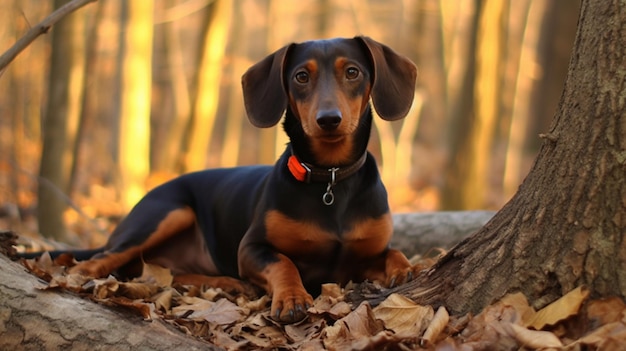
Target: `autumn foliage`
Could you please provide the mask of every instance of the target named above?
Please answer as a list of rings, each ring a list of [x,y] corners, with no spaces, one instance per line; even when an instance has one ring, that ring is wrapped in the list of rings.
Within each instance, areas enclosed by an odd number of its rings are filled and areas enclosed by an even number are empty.
[[[63,255],[53,261],[47,253],[36,259],[23,260],[23,264],[34,274],[49,282],[45,290],[58,289],[69,290],[102,304],[121,307],[144,318],[146,323],[159,321],[173,325],[185,333],[230,350],[278,349],[283,350],[381,350],[410,350],[559,349],[574,350],[585,349],[618,350],[626,340],[626,305],[619,299],[589,300],[588,291],[585,287],[579,287],[536,312],[521,293],[510,294],[487,307],[477,315],[450,316],[444,307],[421,306],[401,295],[393,294],[376,306],[372,306],[366,301],[353,304],[351,296],[365,289],[369,291],[383,289],[374,283],[366,283],[341,287],[335,284],[327,284],[310,309],[308,319],[294,325],[282,325],[269,318],[269,297],[265,295],[253,300],[240,296],[232,296],[218,289],[175,285],[170,270],[146,264],[142,276],[130,281],[120,281],[111,276],[105,279],[92,279],[83,276],[65,274],[66,268],[76,263],[70,255]]]

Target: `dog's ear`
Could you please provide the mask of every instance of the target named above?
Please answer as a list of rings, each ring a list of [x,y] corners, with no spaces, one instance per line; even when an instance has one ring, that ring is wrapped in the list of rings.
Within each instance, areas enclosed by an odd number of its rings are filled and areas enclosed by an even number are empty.
[[[242,82],[244,102],[245,107],[249,120],[254,126],[262,128],[272,127],[278,123],[287,106],[287,96],[283,84],[283,68],[286,56],[291,45],[287,45],[265,58],[248,69],[242,77]]]
[[[374,107],[381,118],[391,121],[403,118],[407,115],[412,104],[414,96],[417,73],[417,69],[414,63],[408,59],[396,53],[388,47],[368,37],[359,36],[354,38],[365,44],[370,54],[374,67],[372,92],[371,94]]]

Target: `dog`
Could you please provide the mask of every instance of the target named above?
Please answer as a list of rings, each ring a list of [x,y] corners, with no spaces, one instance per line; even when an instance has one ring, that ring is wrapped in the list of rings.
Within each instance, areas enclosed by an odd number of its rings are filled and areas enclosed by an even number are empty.
[[[392,286],[413,279],[415,269],[401,252],[388,247],[393,228],[385,187],[380,178],[375,160],[367,150],[373,118],[372,105],[382,119],[392,121],[406,117],[413,101],[417,71],[414,64],[388,47],[368,37],[359,36],[351,39],[340,38],[304,42],[285,46],[251,67],[242,77],[244,104],[250,123],[259,128],[273,127],[284,117],[283,127],[290,140],[285,150],[274,166],[250,166],[207,170],[183,175],[149,191],[118,225],[103,248],[82,252],[85,259],[70,269],[70,273],[78,273],[97,278],[114,273],[126,277],[136,275],[142,261],[169,267],[178,283],[214,286],[231,291],[251,293],[249,282],[272,296],[271,317],[280,322],[293,323],[303,319],[322,283],[372,280]]]

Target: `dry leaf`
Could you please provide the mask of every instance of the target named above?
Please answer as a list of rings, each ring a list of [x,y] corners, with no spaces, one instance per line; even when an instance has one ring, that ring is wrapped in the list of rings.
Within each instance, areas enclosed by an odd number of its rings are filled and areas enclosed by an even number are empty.
[[[322,336],[325,345],[331,345],[337,342],[342,339],[346,339],[349,335],[349,331],[346,326],[344,322],[338,322],[333,325],[325,328]]]
[[[336,299],[333,298],[325,295],[320,295],[314,300],[313,305],[308,310],[309,313],[318,314],[323,314],[328,312],[336,302]]]
[[[512,322],[510,323],[527,325],[527,322],[533,319],[536,313],[534,309],[530,306],[527,299],[523,293],[519,292],[517,293],[509,294],[503,297],[500,301],[503,305],[512,307],[517,313],[514,320],[509,321]]]
[[[269,326],[263,327],[257,331],[256,336],[265,339],[269,344],[269,345],[273,347],[287,345],[288,341],[285,335],[283,334],[281,329],[273,325]]]
[[[124,307],[141,315],[144,319],[148,320],[152,320],[152,304],[148,304],[137,300],[132,300],[122,296],[118,296],[116,297],[112,297],[103,302],[105,302],[108,304]]]
[[[110,276],[105,279],[93,279],[90,285],[94,285],[93,296],[97,299],[104,299],[115,296],[123,296],[133,300],[138,299],[147,299],[153,296],[158,291],[158,287],[147,283],[127,282],[120,282],[112,276]],[[83,277],[79,275],[78,277]]]
[[[390,331],[382,331],[377,334],[369,338],[361,338],[337,349],[339,350],[344,350],[348,349],[356,351],[365,350],[381,350],[392,349],[392,345],[396,345],[401,342],[404,338],[399,336],[395,334]]]
[[[119,282],[114,277],[110,276],[105,279],[96,279],[92,280],[92,283],[95,284],[93,292],[93,296],[97,299],[105,299],[112,296],[115,296],[119,288]]]
[[[618,296],[606,299],[591,301],[587,308],[587,315],[591,323],[597,325],[603,325],[614,322],[620,321],[626,314],[626,305]]]
[[[241,307],[245,308],[253,312],[264,310],[269,304],[271,302],[271,298],[267,295],[264,295],[259,298],[251,301],[246,298],[241,296],[237,298],[237,304]]]
[[[147,283],[139,282],[122,282],[124,283],[119,283],[119,287],[117,293],[116,291],[116,296],[124,296],[131,299],[148,299],[157,293],[159,288],[156,285]]]
[[[354,337],[371,336],[376,334],[384,329],[384,327],[381,321],[376,319],[369,304],[367,303],[361,303],[354,311],[343,318],[339,320],[346,324],[351,333]]]
[[[343,344],[361,338],[369,338],[375,335],[384,329],[382,321],[376,319],[369,304],[364,302],[359,305],[354,311],[339,320],[332,326],[325,329],[322,337],[326,346],[334,349]]]
[[[439,336],[444,329],[447,325],[449,321],[449,315],[446,309],[443,306],[439,307],[432,320],[430,324],[424,333],[422,339],[425,344],[430,344],[436,341]]]
[[[223,293],[222,289],[213,287],[210,287],[205,290],[200,292],[199,293],[198,297],[199,296],[204,299],[212,301],[216,301]]]
[[[517,340],[521,345],[535,349],[546,348],[551,348],[562,347],[563,345],[559,339],[552,332],[531,330],[515,324],[506,322],[503,322],[502,324],[506,332]]]
[[[22,260],[22,264],[32,273],[38,277],[43,279],[49,282],[53,277],[57,277],[62,275],[65,270],[65,268],[54,263],[50,256],[49,252],[44,252],[40,257],[32,259],[26,259]]]
[[[314,301],[313,306],[308,309],[307,312],[314,315],[326,315],[336,320],[342,318],[352,312],[351,306],[347,303],[343,301],[339,301],[335,298],[327,295],[319,295]]]
[[[284,330],[287,336],[296,344],[300,343],[305,343],[309,340],[315,339],[319,337],[326,326],[326,323],[324,319],[318,319],[309,323],[303,323],[295,325],[285,325]]]
[[[613,344],[622,345],[622,346],[626,344],[626,326],[621,322],[615,322],[601,326],[603,327],[598,328],[589,334],[581,338],[568,346],[572,346],[580,344],[594,347],[594,349],[606,350],[611,348],[603,347],[609,343]]]
[[[46,289],[59,287],[65,289],[76,292],[82,292],[86,289],[84,287],[86,283],[94,279],[80,274],[70,274],[68,275],[56,275],[52,277],[47,288]]]
[[[257,330],[252,333],[243,333],[238,336],[241,337],[248,341],[248,342],[255,346],[250,348],[254,350],[259,349],[273,349],[277,346],[283,346],[287,344],[287,340],[277,327],[273,326],[266,326]]]
[[[191,297],[183,296],[175,300],[181,305],[172,308],[172,313],[177,316],[182,316],[186,314],[190,311],[200,311],[209,309],[214,303],[214,302],[206,300],[196,297]]]
[[[401,295],[395,293],[390,296],[373,310],[375,316],[384,322],[386,328],[392,330],[396,333],[404,334],[408,333],[416,336],[421,334],[422,325],[429,324],[433,317],[434,312],[431,306],[422,306],[417,304],[413,301]]]
[[[332,306],[328,312],[328,313],[332,318],[337,319],[342,318],[351,313],[351,305],[343,301],[341,301],[336,303]]]
[[[589,290],[581,286],[571,291],[559,299],[540,310],[529,320],[524,324],[528,327],[531,327],[537,330],[541,330],[547,325],[554,325],[563,320],[578,313],[581,305],[588,296]]]
[[[168,288],[151,298],[151,300],[154,304],[156,310],[161,311],[166,313],[170,312],[172,300],[175,290],[171,288]]]
[[[327,284],[322,284],[320,297],[321,296],[327,296],[331,297],[335,299],[339,298],[343,296],[343,292],[341,288],[338,284],[332,283],[325,283]]]
[[[229,350],[242,350],[249,349],[249,342],[246,340],[238,341],[233,338],[233,336],[219,330],[212,330],[212,335],[211,342],[216,345],[218,345],[222,348]]]
[[[324,346],[321,340],[315,339],[316,340],[312,340],[304,342],[299,345],[297,349],[300,351],[316,351],[323,350]]]
[[[229,325],[243,319],[248,313],[248,311],[225,299],[221,299],[213,303],[208,309],[195,310],[188,318],[201,318],[211,323],[219,325]]]
[[[162,267],[161,266],[147,263],[144,262],[143,265],[142,275],[133,281],[146,283],[153,284],[159,287],[170,287],[173,281],[173,276],[171,273],[170,269]]]
[[[256,349],[260,350],[271,349],[273,344],[266,335],[262,334],[258,336],[253,333],[243,332],[245,333],[238,334],[238,337],[242,338],[247,341],[248,344],[251,345],[250,350],[254,350]]]

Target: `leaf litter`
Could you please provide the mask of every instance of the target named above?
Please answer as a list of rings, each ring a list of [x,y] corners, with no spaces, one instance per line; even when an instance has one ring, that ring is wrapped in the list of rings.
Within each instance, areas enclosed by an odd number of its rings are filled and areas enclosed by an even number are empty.
[[[54,260],[45,252],[40,258],[21,261],[30,272],[48,282],[46,289],[66,289],[80,294],[105,305],[121,307],[141,316],[147,321],[161,320],[178,328],[182,332],[229,350],[507,350],[621,350],[626,342],[626,306],[620,298],[590,300],[588,291],[583,285],[536,312],[522,293],[509,294],[486,308],[477,315],[451,316],[444,307],[421,306],[403,295],[393,294],[373,309],[367,301],[353,306],[346,298],[346,294],[358,292],[361,285],[349,284],[343,288],[335,284],[325,284],[309,311],[309,318],[297,324],[283,325],[269,318],[270,298],[266,296],[251,300],[243,296],[234,296],[216,288],[201,288],[175,284],[169,269],[144,263],[143,275],[130,281],[120,281],[112,276],[102,279],[93,279],[79,275],[67,274],[65,269],[76,263],[71,257],[63,255]]]

